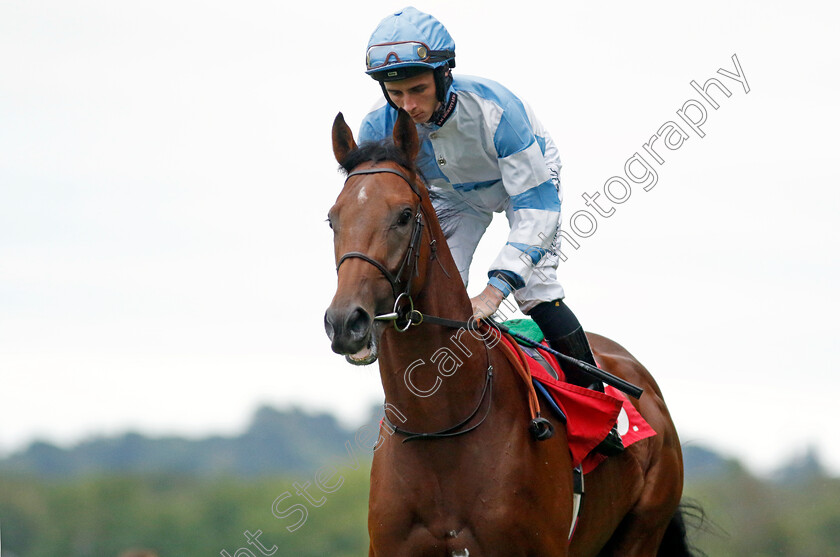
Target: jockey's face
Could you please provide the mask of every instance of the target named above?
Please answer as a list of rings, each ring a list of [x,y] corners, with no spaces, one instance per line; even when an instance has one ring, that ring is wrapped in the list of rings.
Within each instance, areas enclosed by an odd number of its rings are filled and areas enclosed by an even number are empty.
[[[385,88],[392,101],[407,112],[415,123],[423,123],[428,122],[440,103],[437,98],[433,72],[429,71],[409,78],[385,83]]]

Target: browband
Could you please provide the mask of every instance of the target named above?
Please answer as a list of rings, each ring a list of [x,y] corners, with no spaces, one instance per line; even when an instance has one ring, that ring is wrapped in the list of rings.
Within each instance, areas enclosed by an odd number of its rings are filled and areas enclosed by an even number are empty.
[[[400,177],[410,186],[412,190],[422,201],[422,197],[415,183],[406,176],[405,174],[398,170],[390,168],[372,168],[356,170],[347,175],[345,182],[354,176],[366,174],[389,173],[394,174]]]

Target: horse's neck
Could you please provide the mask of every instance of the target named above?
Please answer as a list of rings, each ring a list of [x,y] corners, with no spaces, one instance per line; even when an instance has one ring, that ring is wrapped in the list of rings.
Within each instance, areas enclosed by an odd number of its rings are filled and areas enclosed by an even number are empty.
[[[429,324],[420,324],[401,334],[391,327],[382,335],[383,346],[380,361],[380,372],[387,402],[407,417],[404,428],[426,432],[446,428],[463,419],[478,400],[485,380],[488,363],[488,354],[478,334],[464,329],[457,329]],[[436,258],[427,262],[423,291],[415,297],[415,307],[420,313],[466,322],[472,313],[471,304],[436,218],[429,226],[430,233],[437,246]]]

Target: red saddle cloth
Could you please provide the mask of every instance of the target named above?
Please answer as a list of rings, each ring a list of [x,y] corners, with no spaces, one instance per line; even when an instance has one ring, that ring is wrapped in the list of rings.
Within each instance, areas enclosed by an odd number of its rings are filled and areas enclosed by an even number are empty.
[[[656,434],[652,427],[642,417],[624,393],[608,385],[605,386],[605,394],[564,382],[564,373],[555,358],[545,352],[546,359],[561,380],[554,379],[539,362],[520,350],[516,350],[510,337],[503,335],[503,340],[514,352],[524,356],[524,362],[532,377],[544,386],[567,418],[566,431],[573,464],[582,466],[582,471],[585,475],[595,469],[607,457],[592,451],[607,435],[615,423],[626,447]],[[549,410],[543,408],[543,414],[549,414]]]

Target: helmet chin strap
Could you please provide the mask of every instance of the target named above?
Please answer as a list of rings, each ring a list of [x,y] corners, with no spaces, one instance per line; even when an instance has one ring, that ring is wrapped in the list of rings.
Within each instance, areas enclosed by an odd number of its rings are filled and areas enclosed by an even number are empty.
[[[438,67],[433,70],[436,89],[437,100],[443,103],[447,102],[445,96],[451,85],[453,80],[451,72],[448,65],[444,65]]]
[[[399,111],[400,107],[395,104],[390,97],[388,93],[386,88],[385,81],[379,81],[383,94],[386,99],[386,100],[391,107],[398,111]]]

